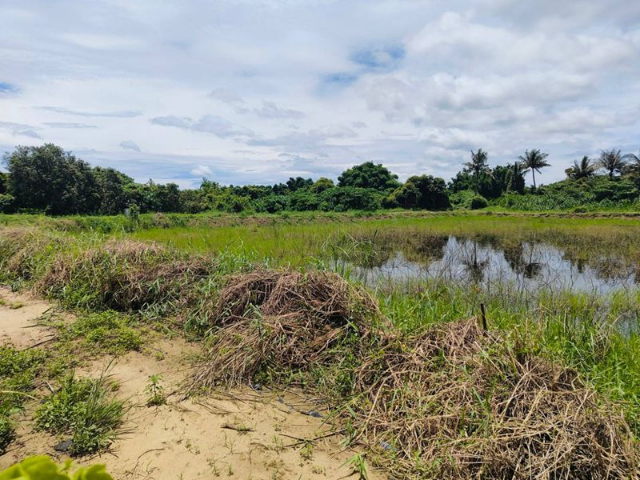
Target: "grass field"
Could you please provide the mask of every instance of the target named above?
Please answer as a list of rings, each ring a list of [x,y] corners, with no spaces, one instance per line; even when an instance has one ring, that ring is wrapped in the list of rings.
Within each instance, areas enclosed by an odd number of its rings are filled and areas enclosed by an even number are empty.
[[[398,332],[407,346],[431,330],[479,315],[483,304],[489,330],[500,336],[500,346],[494,345],[474,354],[496,363],[529,354],[577,372],[584,384],[598,392],[597,404],[610,404],[623,412],[634,438],[640,431],[640,339],[637,328],[640,317],[640,293],[636,287],[614,289],[605,294],[540,287],[533,291],[520,289],[508,282],[485,282],[482,277],[458,282],[441,278],[389,279],[364,287],[356,273],[358,266],[378,263],[391,248],[419,261],[432,258],[441,237],[459,236],[495,247],[501,252],[535,242],[554,246],[577,268],[593,268],[602,279],[615,280],[618,270],[640,273],[640,224],[633,218],[550,217],[538,216],[450,215],[364,217],[348,216],[301,217],[263,216],[253,218],[185,216],[147,218],[135,226],[122,219],[101,218],[102,228],[93,228],[71,219],[12,218],[0,233],[0,280],[17,288],[32,288],[76,311],[116,310],[128,315],[126,325],[117,319],[118,342],[139,345],[140,336],[127,325],[179,325],[188,336],[211,343],[225,342],[224,329],[219,334],[212,325],[229,311],[220,309],[221,294],[234,277],[278,270],[302,274],[289,288],[308,281],[313,272],[337,271],[352,288],[365,291],[389,326],[365,327]],[[319,363],[308,371],[290,362],[289,353],[279,353],[255,372],[261,382],[313,386],[338,404],[358,389],[358,379],[349,373],[369,363],[351,350],[354,339],[347,336],[332,348],[341,351],[339,369],[333,363],[338,353],[332,353],[330,363]],[[498,422],[491,395],[502,396],[491,390],[474,392],[489,410],[468,410],[490,422]],[[255,306],[238,312],[237,317],[251,317],[253,324],[284,313],[276,309],[274,314]],[[349,293],[339,309],[356,323],[365,317],[350,304]],[[67,334],[79,337],[100,328],[117,327],[95,325],[97,318]],[[473,429],[452,433],[491,438],[490,428],[482,435],[475,420]],[[362,409],[375,408],[375,399],[372,404],[350,404],[356,419]],[[419,468],[405,454],[401,463],[411,472]],[[384,463],[401,460],[374,448]],[[354,439],[366,434],[375,440],[379,435],[354,428]],[[323,295],[328,286],[319,281],[315,295]],[[431,464],[419,469],[446,472]],[[342,286],[326,298],[334,302]],[[491,373],[498,382],[505,371]],[[380,348],[375,342],[362,351]],[[306,290],[296,293],[301,298],[310,293]]]

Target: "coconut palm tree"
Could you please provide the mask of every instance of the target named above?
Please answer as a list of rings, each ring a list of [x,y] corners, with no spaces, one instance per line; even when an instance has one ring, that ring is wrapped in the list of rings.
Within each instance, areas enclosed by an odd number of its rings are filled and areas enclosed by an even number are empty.
[[[543,153],[538,149],[532,149],[531,151],[527,150],[523,156],[519,156],[519,158],[523,163],[525,167],[531,170],[533,180],[533,184],[534,190],[536,187],[535,172],[541,173],[540,170],[551,165],[544,160],[548,157],[548,153]]]
[[[471,151],[471,161],[465,163],[465,169],[472,174],[474,181],[474,189],[477,193],[479,185],[479,178],[481,174],[485,173],[490,175],[491,173],[490,169],[488,165],[488,153],[479,148],[477,152]]]
[[[622,173],[624,170],[626,165],[626,161],[624,160],[620,150],[610,149],[612,150],[603,150],[598,163],[599,167],[607,171],[610,179],[613,179],[615,173]]]
[[[583,156],[582,160],[579,162],[575,159],[573,166],[565,170],[565,172],[569,178],[576,180],[592,177],[594,175],[597,168],[592,162],[592,160],[587,156]]]

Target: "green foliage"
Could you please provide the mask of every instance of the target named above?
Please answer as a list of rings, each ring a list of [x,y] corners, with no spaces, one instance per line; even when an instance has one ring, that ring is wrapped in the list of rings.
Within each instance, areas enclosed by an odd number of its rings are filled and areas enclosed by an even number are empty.
[[[36,376],[43,366],[47,355],[39,350],[17,350],[11,347],[0,347],[0,454],[2,454],[8,446],[15,438],[14,423],[11,418],[13,414],[19,412],[22,408],[24,401],[29,398],[29,394],[34,388],[34,383]]]
[[[56,465],[48,456],[34,456],[26,459],[21,462],[10,467],[0,473],[0,480],[114,480],[107,472],[105,465],[96,465],[86,468],[81,468],[70,474],[71,463],[67,462],[62,465]]]
[[[162,378],[160,374],[154,374],[149,377],[149,382],[145,388],[145,392],[147,395],[147,406],[160,406],[166,404],[166,397],[164,388],[161,384]]]
[[[340,188],[333,188],[325,190],[321,195],[321,201],[320,208],[325,211],[331,211],[342,212],[350,210],[355,210],[374,211],[380,209],[382,205],[382,197],[378,190],[369,188],[349,187],[344,187]]]
[[[389,197],[387,202],[392,205],[396,205],[408,209],[414,209],[441,210],[449,208],[450,204],[444,180],[427,175],[410,177],[401,187],[393,192]]]
[[[15,210],[15,197],[7,193],[2,193],[4,194],[0,194],[0,213],[13,213]]]
[[[143,343],[141,332],[137,329],[131,327],[135,322],[132,316],[113,311],[99,312],[82,315],[72,324],[63,328],[63,337],[70,339],[79,339],[92,350],[115,355],[122,354],[132,350],[140,350]]]
[[[112,386],[105,375],[98,379],[77,379],[73,376],[68,376],[57,391],[45,399],[42,405],[36,412],[36,428],[55,434],[69,434],[73,437],[70,453],[78,456],[96,452],[109,446],[112,442],[116,435],[116,430],[121,424],[125,409],[124,402],[112,398]]]
[[[53,144],[46,144],[38,147],[17,147],[14,152],[5,156],[4,160],[10,175],[9,184],[9,192],[15,199],[17,205],[21,208],[41,210],[55,215],[73,213],[88,213],[94,211],[98,201],[96,183],[91,168],[88,164]]]
[[[520,160],[525,168],[531,171],[533,180],[533,188],[536,189],[536,183],[535,174],[536,172],[540,173],[542,168],[545,168],[551,165],[546,160],[548,153],[543,153],[538,149],[532,149],[531,151],[527,150],[524,155],[519,157]]]
[[[398,177],[390,172],[387,168],[380,164],[375,164],[372,162],[365,162],[365,163],[355,166],[344,171],[338,178],[338,183],[339,187],[352,187],[382,191],[392,190],[399,187]]]
[[[488,202],[487,201],[484,197],[477,195],[472,198],[470,202],[469,208],[473,210],[482,209],[487,207],[488,206]]]

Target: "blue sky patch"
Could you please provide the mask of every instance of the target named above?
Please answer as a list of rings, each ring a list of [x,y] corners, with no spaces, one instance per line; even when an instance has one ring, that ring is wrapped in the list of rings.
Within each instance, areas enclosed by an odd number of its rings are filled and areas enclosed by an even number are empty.
[[[5,93],[16,93],[19,91],[18,87],[10,83],[6,82],[0,82],[0,94]]]

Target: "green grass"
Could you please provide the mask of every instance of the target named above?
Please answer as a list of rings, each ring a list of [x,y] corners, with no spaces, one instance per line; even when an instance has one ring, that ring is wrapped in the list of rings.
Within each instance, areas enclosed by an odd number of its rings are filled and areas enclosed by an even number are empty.
[[[47,357],[44,351],[36,350],[26,350],[20,351],[10,347],[0,347],[0,454],[4,452],[6,448],[15,438],[15,423],[14,416],[23,409],[24,402],[30,398],[35,388],[36,377],[43,368]]]
[[[79,340],[86,349],[93,353],[120,355],[132,350],[139,351],[143,344],[143,336],[147,333],[140,326],[139,321],[133,316],[111,311],[83,314],[71,324],[61,326],[61,340]]]
[[[73,455],[80,456],[96,452],[109,446],[116,437],[116,429],[121,425],[126,408],[124,402],[113,398],[112,386],[108,377],[104,375],[98,379],[78,379],[73,376],[67,377],[57,391],[45,399],[42,405],[36,412],[36,424],[39,429],[58,435],[70,435],[72,442],[69,452]]]

